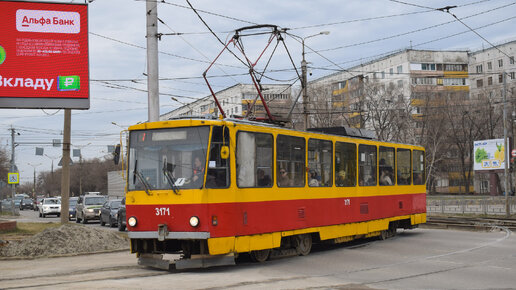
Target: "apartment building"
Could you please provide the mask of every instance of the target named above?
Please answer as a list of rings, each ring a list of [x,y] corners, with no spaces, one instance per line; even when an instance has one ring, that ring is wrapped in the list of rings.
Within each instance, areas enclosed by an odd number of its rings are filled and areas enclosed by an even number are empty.
[[[251,119],[258,119],[266,117],[266,112],[262,103],[253,84],[238,84],[222,90],[215,93],[219,103],[224,111],[227,117],[238,117],[247,115]],[[273,116],[282,116],[287,113],[291,102],[291,86],[287,85],[273,84],[264,84],[262,94],[268,105]],[[189,116],[202,116],[208,114],[218,116],[220,113],[212,95],[209,95],[198,100],[180,107],[160,116],[160,120],[165,120],[176,117]]]

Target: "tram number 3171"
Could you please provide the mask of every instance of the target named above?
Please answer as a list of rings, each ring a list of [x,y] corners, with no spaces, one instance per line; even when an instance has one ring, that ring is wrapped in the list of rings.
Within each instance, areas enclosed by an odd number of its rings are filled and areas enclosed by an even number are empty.
[[[170,208],[160,207],[162,208],[155,208],[156,214],[156,216],[170,216]]]

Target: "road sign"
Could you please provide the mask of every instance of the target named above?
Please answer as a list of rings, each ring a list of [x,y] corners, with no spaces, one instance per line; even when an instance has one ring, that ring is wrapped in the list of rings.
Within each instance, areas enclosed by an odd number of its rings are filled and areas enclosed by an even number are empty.
[[[19,184],[19,173],[8,173],[8,184]]]
[[[516,149],[513,149],[511,152],[512,157],[516,157]]]

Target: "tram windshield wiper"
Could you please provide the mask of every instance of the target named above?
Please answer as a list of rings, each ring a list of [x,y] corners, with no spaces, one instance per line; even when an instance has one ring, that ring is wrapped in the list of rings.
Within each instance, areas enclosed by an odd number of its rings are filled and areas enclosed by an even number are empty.
[[[137,160],[135,160],[135,165],[133,173],[134,175],[133,179],[133,183],[135,183],[136,180],[134,179],[138,178],[138,179],[142,184],[147,195],[151,196],[150,190],[150,186],[147,181],[144,177],[142,173],[137,170]]]
[[[175,185],[176,181],[176,180],[172,174],[176,166],[177,165],[166,162],[164,159],[162,171],[167,181],[171,187],[173,191],[176,195],[180,195],[178,187]]]

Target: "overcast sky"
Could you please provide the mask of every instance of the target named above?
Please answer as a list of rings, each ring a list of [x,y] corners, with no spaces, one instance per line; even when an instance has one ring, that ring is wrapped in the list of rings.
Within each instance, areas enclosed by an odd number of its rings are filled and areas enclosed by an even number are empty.
[[[192,4],[209,27],[224,43],[232,37],[235,29],[256,24],[274,24],[299,37],[305,37],[329,30],[330,35],[320,35],[306,40],[306,59],[310,64],[312,74],[308,80],[324,76],[343,68],[348,68],[387,53],[406,48],[440,50],[477,50],[491,46],[458,21],[450,14],[430,9],[458,5],[451,12],[493,44],[516,40],[516,2],[507,0],[431,1],[414,0],[400,1],[378,0],[320,0],[274,1],[270,0],[252,1],[231,1],[227,0],[207,1],[190,0]],[[82,148],[83,159],[107,156],[107,146],[118,143],[121,128],[111,123],[124,127],[147,120],[146,65],[145,0],[96,0],[89,4],[90,93],[91,105],[90,110],[72,110],[72,149]],[[164,35],[159,43],[159,60],[160,80],[160,113],[165,113],[184,104],[208,95],[209,91],[201,75],[222,49],[222,45],[189,7],[187,1],[175,0],[158,1],[159,33],[179,33],[183,35]],[[47,143],[62,138],[64,112],[56,110],[28,110],[0,109],[0,146],[10,149],[10,126],[20,133],[15,140],[21,143]],[[39,170],[50,170],[51,158],[55,158],[55,168],[60,158],[62,148],[54,148],[50,145],[20,144],[16,149],[16,162],[20,171],[22,182],[32,182],[33,164]],[[238,83],[251,83],[250,79],[242,75],[248,70],[234,57],[227,53],[222,55],[218,65],[210,70],[212,87],[217,91]],[[282,72],[268,74],[272,78],[289,84],[296,75],[285,48],[279,46],[268,68]],[[265,46],[267,36],[243,37],[242,42],[251,59]],[[298,69],[301,61],[301,43],[288,34],[284,41]],[[43,148],[49,157],[35,156],[35,146]],[[264,78],[264,83],[278,83]],[[82,1],[56,1],[65,3]]]

